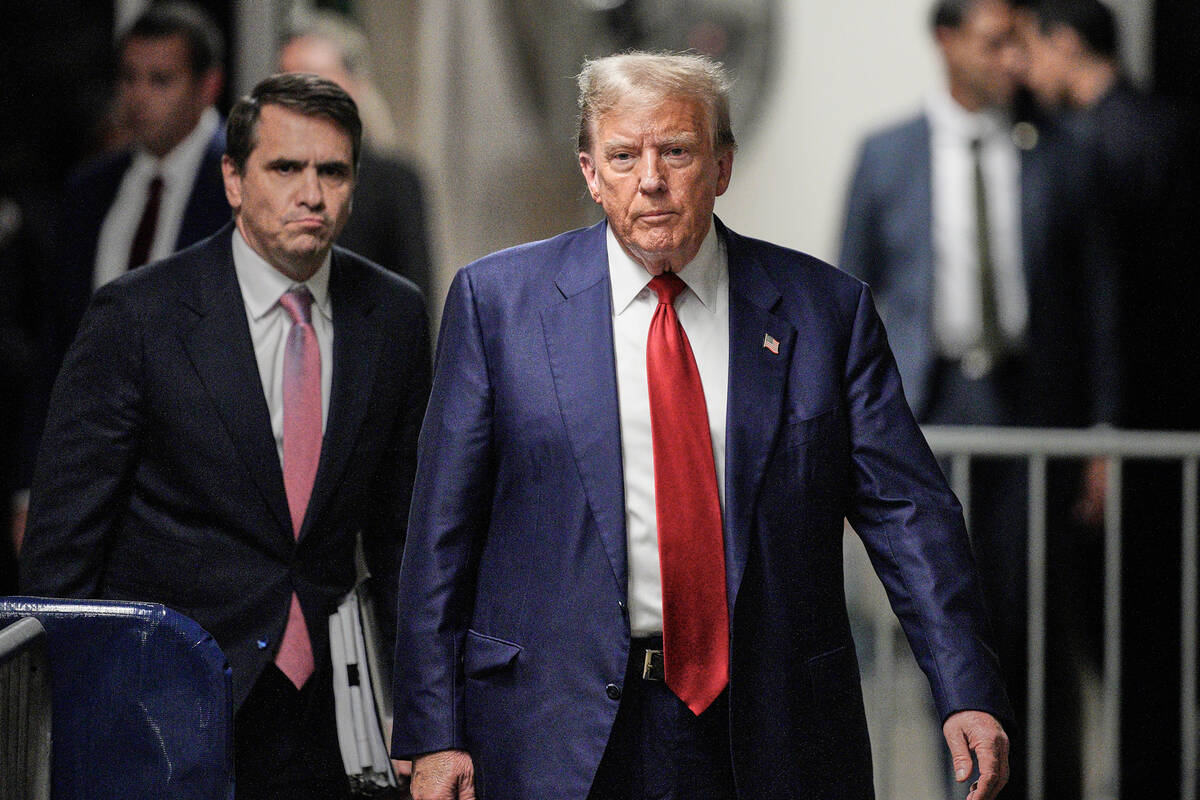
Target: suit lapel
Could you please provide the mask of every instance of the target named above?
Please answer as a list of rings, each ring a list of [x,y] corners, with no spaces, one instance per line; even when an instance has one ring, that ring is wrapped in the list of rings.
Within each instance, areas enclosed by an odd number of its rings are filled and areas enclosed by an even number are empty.
[[[329,501],[343,474],[358,435],[369,401],[382,333],[381,326],[368,324],[367,320],[374,308],[374,301],[347,259],[335,252],[331,266],[330,287],[334,318],[333,369],[329,410],[316,479],[300,535],[305,536],[311,528],[321,508]]]
[[[611,313],[611,293],[605,241],[605,225],[601,223],[585,231],[572,251],[575,257],[565,265],[554,281],[564,299],[542,310],[542,320],[551,370],[568,437],[584,485],[584,489],[615,578],[622,594],[627,587],[624,494]]]
[[[244,303],[233,266],[230,224],[217,233],[196,256],[199,260],[193,291],[185,294],[182,301],[198,315],[196,323],[181,333],[185,350],[218,411],[221,421],[254,482],[279,523],[281,534],[291,538],[291,526],[281,468],[247,321]]]
[[[740,236],[729,231],[718,220],[718,228],[727,244],[730,279],[729,335],[730,339],[728,402],[726,425],[726,464],[725,543],[727,594],[731,610],[734,606],[746,564],[758,494],[781,422],[788,370],[796,340],[796,330],[788,320],[773,313],[782,296],[762,265],[748,250]],[[768,334],[778,343],[778,355],[766,346]]]

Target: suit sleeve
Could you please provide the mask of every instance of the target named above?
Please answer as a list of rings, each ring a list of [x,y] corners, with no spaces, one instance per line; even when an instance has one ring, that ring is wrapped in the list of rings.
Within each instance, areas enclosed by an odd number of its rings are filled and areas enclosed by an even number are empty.
[[[19,565],[19,586],[22,593],[39,596],[85,598],[96,596],[102,586],[106,555],[125,508],[129,483],[134,468],[143,413],[141,377],[141,324],[131,297],[110,286],[100,290],[83,320],[78,337],[69,349],[51,395],[49,411],[33,475],[30,513]]]
[[[943,720],[957,710],[985,710],[1009,724],[1013,717],[1001,680],[997,658],[988,641],[987,621],[960,505],[953,496],[904,399],[900,380],[868,288],[862,288],[852,327],[845,376],[852,459],[849,521],[864,543],[917,660],[930,681],[935,704]]]
[[[463,675],[460,656],[474,600],[476,564],[489,519],[492,490],[492,395],[482,329],[468,272],[460,272],[451,286],[443,314],[430,405],[419,437],[417,467],[405,551],[400,575],[394,699],[395,717],[392,752],[395,757],[409,757],[438,750],[464,747]]]
[[[370,517],[364,537],[364,553],[371,576],[371,593],[375,601],[381,652],[391,655],[395,648],[395,621],[398,608],[397,584],[410,506],[416,462],[417,440],[429,396],[431,375],[429,329],[423,303],[413,297],[410,312],[404,316],[393,336],[402,338],[405,344],[399,350],[396,367],[404,369],[403,393],[376,483],[371,507],[379,512]]]

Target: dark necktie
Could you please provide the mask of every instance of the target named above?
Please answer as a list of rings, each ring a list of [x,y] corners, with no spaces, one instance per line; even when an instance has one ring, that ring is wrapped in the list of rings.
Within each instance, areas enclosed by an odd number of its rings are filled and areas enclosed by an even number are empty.
[[[286,343],[283,372],[283,468],[285,487],[294,534],[298,537],[310,499],[320,455],[322,429],[321,359],[315,331],[311,323],[311,305],[314,299],[306,287],[297,287],[284,294],[279,301],[293,322]],[[287,623],[275,663],[297,687],[302,686],[314,670],[310,638],[297,596],[293,591]]]
[[[151,248],[154,241],[161,200],[163,185],[163,178],[157,174],[150,182],[148,186],[146,201],[141,218],[135,233],[128,260],[128,269],[132,269],[142,266],[148,261]]]
[[[728,683],[729,634],[722,524],[706,404],[696,361],[672,303],[686,285],[672,272],[652,278],[649,285],[660,299],[650,325],[647,342],[647,364],[654,465],[656,514],[662,586],[665,683],[697,715],[706,709]]]
[[[999,323],[995,271],[992,253],[990,228],[988,214],[986,185],[982,162],[982,140],[977,138],[971,141],[973,164],[974,190],[980,307],[980,332],[977,347],[989,363],[1002,353],[1004,346],[1004,336]]]

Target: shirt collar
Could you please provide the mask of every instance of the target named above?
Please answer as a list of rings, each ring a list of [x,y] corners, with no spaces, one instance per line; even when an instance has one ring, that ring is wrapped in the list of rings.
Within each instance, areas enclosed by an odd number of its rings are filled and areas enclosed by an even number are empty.
[[[695,257],[677,274],[708,310],[713,310],[724,265],[724,248],[715,230],[715,226],[712,221]],[[606,243],[615,314],[621,314],[648,285],[652,276],[621,247],[610,225],[606,225]]]
[[[994,108],[972,112],[962,107],[951,95],[947,87],[943,86],[930,93],[926,101],[926,109],[935,133],[942,135],[948,135],[960,140],[987,139],[1006,132],[1009,125],[1009,119],[1006,111]]]
[[[273,267],[246,243],[239,229],[235,226],[232,235],[232,245],[234,265],[245,303],[252,319],[258,320],[277,306],[280,297],[297,285],[306,286],[314,297],[314,305],[327,320],[332,320],[329,286],[331,254],[327,253],[323,264],[309,279],[300,285]]]
[[[136,150],[131,168],[145,175],[147,179],[156,175],[161,175],[167,185],[190,185],[194,178],[205,151],[220,124],[220,115],[214,107],[208,107],[202,114],[196,126],[178,145],[160,159],[140,147]]]

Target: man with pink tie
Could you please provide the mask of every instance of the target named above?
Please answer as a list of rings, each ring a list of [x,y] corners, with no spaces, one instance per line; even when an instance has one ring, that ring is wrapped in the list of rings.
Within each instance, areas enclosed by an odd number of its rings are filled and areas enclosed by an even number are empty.
[[[429,386],[427,325],[420,294],[412,284],[332,244],[349,216],[362,130],[354,103],[337,85],[311,75],[285,75],[264,80],[231,110],[222,169],[233,222],[192,248],[124,276],[98,290],[57,382],[33,484],[28,532],[20,563],[20,587],[25,594],[159,601],[195,619],[217,639],[233,670],[237,798],[340,798],[348,793],[334,730],[327,618],[354,583],[356,539],[376,580],[381,618],[391,618],[414,463],[415,441]]]

